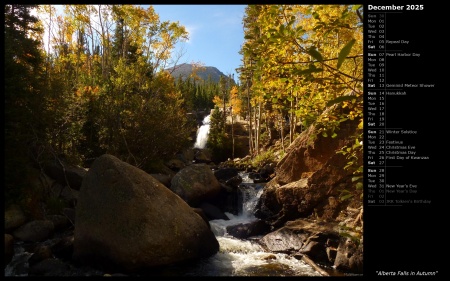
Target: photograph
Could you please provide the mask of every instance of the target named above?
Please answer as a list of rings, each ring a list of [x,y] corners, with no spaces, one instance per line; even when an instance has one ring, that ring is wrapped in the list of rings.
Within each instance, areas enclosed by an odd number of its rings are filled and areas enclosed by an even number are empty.
[[[442,234],[438,199],[432,189],[440,186],[443,156],[430,136],[446,129],[435,129],[444,117],[437,95],[443,93],[435,60],[438,55],[432,38],[438,35],[439,23],[429,19],[437,8],[421,3],[318,3],[171,4],[89,4],[4,4],[4,69],[5,163],[4,167],[5,241],[5,277],[108,277],[351,277],[418,276],[439,277],[443,274],[437,236]]]

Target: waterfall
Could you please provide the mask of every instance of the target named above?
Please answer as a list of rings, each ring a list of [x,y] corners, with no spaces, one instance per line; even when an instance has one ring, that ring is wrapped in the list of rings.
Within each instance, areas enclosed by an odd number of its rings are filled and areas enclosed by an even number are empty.
[[[259,198],[262,194],[263,188],[263,184],[258,184],[246,182],[247,183],[241,183],[238,188],[238,198],[237,202],[238,214],[234,214],[227,212],[226,213],[230,220],[225,220],[219,219],[210,221],[211,229],[216,236],[220,237],[227,236],[227,227],[239,224],[244,224],[253,222],[257,220],[253,213],[255,209],[257,202]]]
[[[207,139],[208,141],[208,136],[210,128],[210,115],[208,115],[203,119],[202,123],[203,125],[198,129],[196,141],[194,145],[194,148],[197,148],[202,149],[206,147]]]
[[[238,239],[228,234],[227,227],[242,224],[250,223],[258,219],[253,214],[257,202],[262,194],[265,183],[255,183],[248,177],[248,173],[239,172],[243,181],[239,186],[239,213],[236,215],[226,212],[229,220],[218,219],[210,221],[211,229],[219,242],[220,248],[218,253],[209,258],[204,260],[194,268],[190,268],[189,275],[194,276],[198,275],[217,276],[320,276],[320,274],[313,268],[301,260],[284,253],[274,253],[266,252],[262,246],[256,240],[250,239]]]
[[[239,215],[244,218],[251,220],[256,220],[253,213],[256,207],[258,199],[262,194],[263,190],[263,186],[255,184],[247,183],[243,183],[239,185],[239,191],[240,191],[238,203],[239,205]]]

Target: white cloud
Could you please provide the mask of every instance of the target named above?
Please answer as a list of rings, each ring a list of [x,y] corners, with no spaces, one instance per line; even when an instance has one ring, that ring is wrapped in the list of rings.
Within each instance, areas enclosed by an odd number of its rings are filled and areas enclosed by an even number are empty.
[[[189,40],[186,41],[186,43],[188,43],[192,44],[192,43],[194,36],[200,28],[198,25],[184,25],[185,28],[189,35]]]

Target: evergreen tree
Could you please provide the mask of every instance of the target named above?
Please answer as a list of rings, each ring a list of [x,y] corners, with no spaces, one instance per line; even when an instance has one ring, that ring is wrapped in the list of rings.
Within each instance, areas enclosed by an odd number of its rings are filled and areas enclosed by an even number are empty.
[[[26,169],[28,165],[31,149],[44,141],[45,137],[45,122],[47,117],[45,109],[44,86],[43,58],[39,46],[40,42],[30,36],[31,32],[38,33],[42,31],[37,26],[38,19],[31,15],[31,10],[37,7],[33,5],[5,5],[5,28],[4,32],[5,60],[4,70],[5,74],[4,96],[5,100],[5,171],[6,196],[12,195],[17,196],[20,189],[26,186]]]

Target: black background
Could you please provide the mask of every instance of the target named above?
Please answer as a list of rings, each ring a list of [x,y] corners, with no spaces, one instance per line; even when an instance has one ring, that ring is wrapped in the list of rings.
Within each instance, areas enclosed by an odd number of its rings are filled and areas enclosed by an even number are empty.
[[[436,277],[441,278],[448,275],[448,271],[443,268],[443,262],[447,260],[445,232],[444,228],[449,220],[446,214],[448,205],[446,195],[450,186],[446,177],[448,137],[447,139],[448,124],[446,96],[449,94],[446,85],[444,73],[448,72],[448,57],[445,53],[447,37],[445,7],[430,2],[408,1],[374,1],[364,6],[364,14],[371,13],[367,5],[405,5],[402,13],[386,13],[386,40],[409,40],[410,44],[398,46],[405,52],[421,53],[420,58],[390,57],[386,59],[386,83],[418,83],[435,84],[434,88],[429,89],[419,88],[404,88],[408,96],[390,97],[386,105],[386,127],[401,127],[408,130],[418,130],[418,136],[406,138],[406,142],[416,145],[418,154],[429,156],[430,160],[409,161],[406,167],[396,170],[388,170],[386,175],[393,182],[418,184],[418,197],[431,200],[431,204],[407,204],[400,206],[367,206],[366,201],[364,208],[364,277],[385,277],[380,272],[394,272],[398,278],[401,272],[411,274],[406,278],[411,278],[412,273],[425,272],[434,272]],[[419,4],[424,6],[424,10],[414,11],[407,11],[406,4]],[[431,277],[427,276],[418,276],[426,279]],[[367,44],[365,44],[365,53],[367,53]],[[364,86],[367,92],[367,81]],[[367,27],[367,17],[364,23]]]

